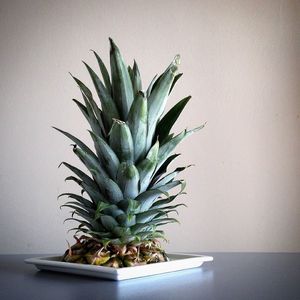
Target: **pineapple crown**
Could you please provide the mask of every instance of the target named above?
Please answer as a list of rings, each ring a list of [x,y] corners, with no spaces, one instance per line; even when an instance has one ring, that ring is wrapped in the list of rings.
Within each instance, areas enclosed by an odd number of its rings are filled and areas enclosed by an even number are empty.
[[[85,166],[90,174],[89,175],[76,167],[66,162],[60,163],[75,174],[65,179],[76,182],[82,189],[81,194],[63,193],[57,197],[68,196],[71,200],[60,207],[67,207],[73,210],[71,217],[66,219],[79,222],[78,227],[70,229],[87,234],[105,243],[117,244],[136,243],[164,237],[164,232],[159,228],[167,223],[179,222],[168,214],[176,212],[176,208],[185,204],[172,204],[176,197],[184,192],[185,181],[175,179],[176,175],[187,167],[180,167],[168,173],[167,169],[170,164],[179,154],[172,154],[176,146],[187,136],[204,127],[203,125],[192,130],[185,130],[175,136],[171,131],[173,126],[191,97],[186,97],[176,104],[163,116],[167,99],[175,84],[182,74],[177,72],[180,59],[178,54],[162,74],[154,77],[146,91],[142,91],[142,83],[138,66],[134,60],[133,67],[126,66],[119,49],[110,37],[110,75],[104,63],[97,53],[93,51],[99,66],[102,80],[97,74],[87,63],[83,62],[88,71],[100,101],[101,107],[95,101],[91,91],[82,81],[71,75],[79,87],[85,104],[73,99],[91,127],[89,132],[94,144],[94,150],[90,149],[86,144],[71,134],[55,127],[54,128],[66,136],[74,142],[73,152]],[[168,191],[176,187],[180,187],[180,191],[170,196]]]

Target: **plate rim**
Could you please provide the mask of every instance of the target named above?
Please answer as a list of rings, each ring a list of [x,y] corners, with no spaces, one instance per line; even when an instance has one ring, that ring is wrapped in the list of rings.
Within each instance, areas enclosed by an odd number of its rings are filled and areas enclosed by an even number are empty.
[[[168,267],[173,268],[181,262],[190,262],[191,260],[195,261],[197,260],[199,264],[192,267],[186,267],[182,269],[189,269],[202,266],[201,265],[205,262],[213,261],[213,257],[206,255],[189,253],[177,252],[167,252],[166,254],[171,256],[175,256],[180,257],[169,261],[157,263],[121,268],[115,268],[103,266],[99,266],[93,265],[64,262],[52,259],[60,257],[61,255],[46,256],[42,256],[23,259],[26,264],[32,264],[39,269],[55,268],[59,268],[62,272],[69,273],[68,270],[81,271],[85,271],[94,274],[104,274],[103,278],[107,278],[107,275],[111,279],[115,280],[119,280],[135,278],[130,276],[130,274],[128,278],[123,278],[129,273],[136,273],[139,271],[151,272],[151,271],[155,272],[155,270],[160,264],[160,267]],[[165,271],[168,272],[174,272],[172,271]]]
[[[131,268],[138,268],[152,265],[156,265],[157,263],[127,267],[123,268],[115,268],[104,266],[100,266],[85,264],[80,264],[76,263],[59,261],[55,260],[51,260],[51,258],[57,258],[63,255],[55,255],[51,256],[47,255],[48,256],[43,256],[28,258],[24,259],[24,262],[28,264],[42,264],[42,262],[46,262],[47,266],[50,262],[50,264],[56,263],[54,264],[59,264],[62,266],[73,266],[77,268],[78,267],[87,267],[90,269],[91,266],[94,270],[94,268],[99,270],[100,268],[104,270],[121,270]],[[158,263],[160,264],[164,264],[168,263],[169,264],[178,261],[193,259],[197,258],[201,259],[202,262],[206,262],[213,261],[213,256],[198,254],[182,252],[167,252],[166,255],[170,255],[183,256],[182,258],[178,258],[168,261]]]

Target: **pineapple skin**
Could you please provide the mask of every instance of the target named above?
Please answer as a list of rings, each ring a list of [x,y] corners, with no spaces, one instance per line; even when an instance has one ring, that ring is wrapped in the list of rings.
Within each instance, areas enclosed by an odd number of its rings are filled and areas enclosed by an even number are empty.
[[[159,77],[155,76],[146,91],[142,91],[142,83],[138,66],[134,60],[133,67],[126,66],[119,49],[111,38],[110,40],[110,74],[99,55],[93,51],[98,63],[102,79],[97,74],[89,65],[84,62],[95,88],[99,100],[95,100],[91,91],[82,81],[71,75],[79,87],[83,98],[83,102],[73,99],[91,127],[89,131],[95,149],[91,149],[83,142],[71,134],[55,127],[54,128],[73,141],[73,152],[83,164],[88,172],[84,171],[66,162],[60,163],[74,173],[65,180],[76,182],[81,188],[81,194],[63,193],[57,197],[66,196],[70,199],[61,206],[73,209],[71,217],[65,220],[78,221],[78,226],[74,228],[75,234],[76,243],[65,252],[61,260],[68,262],[83,263],[114,267],[124,267],[156,262],[167,261],[166,255],[159,245],[158,239],[166,239],[161,226],[179,221],[169,215],[185,203],[174,204],[175,197],[183,193],[185,182],[174,178],[187,167],[180,167],[168,172],[169,165],[178,155],[173,153],[177,145],[187,136],[204,127],[203,125],[192,130],[185,130],[176,135],[170,131],[191,97],[186,97],[178,102],[163,116],[168,97],[175,84],[182,74],[178,74],[179,54]],[[178,186],[177,193],[171,195],[169,191]],[[78,233],[84,234],[79,238],[76,237]]]
[[[155,240],[140,243],[119,245],[107,244],[105,245],[98,240],[94,238],[82,235],[80,238],[74,237],[78,241],[66,251],[62,258],[63,262],[86,264],[118,268],[134,266],[168,261],[168,258],[165,252],[161,248],[159,241]]]

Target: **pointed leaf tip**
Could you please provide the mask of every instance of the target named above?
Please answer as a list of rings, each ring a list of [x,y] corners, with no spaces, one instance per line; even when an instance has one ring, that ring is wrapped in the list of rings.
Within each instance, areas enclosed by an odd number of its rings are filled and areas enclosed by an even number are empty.
[[[112,38],[110,37],[109,36],[110,47],[111,45],[111,50],[115,49],[117,47]]]
[[[114,122],[120,125],[123,125],[127,123],[123,121],[115,118],[112,118]]]
[[[140,90],[138,91],[138,95],[139,95],[143,97],[145,97],[145,95],[144,91]]]
[[[181,60],[180,54],[177,54],[174,58],[173,62],[177,65],[181,64],[180,63],[180,59]]]

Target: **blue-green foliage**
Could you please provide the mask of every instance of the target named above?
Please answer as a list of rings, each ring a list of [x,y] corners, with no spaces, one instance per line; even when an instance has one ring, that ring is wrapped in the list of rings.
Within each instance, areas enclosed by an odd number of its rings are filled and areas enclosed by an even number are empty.
[[[75,154],[89,171],[89,175],[77,168],[65,162],[62,163],[76,175],[65,178],[75,182],[81,187],[81,195],[70,193],[64,193],[59,196],[67,196],[72,199],[61,206],[73,209],[72,217],[66,220],[75,220],[79,222],[79,226],[72,229],[112,243],[127,243],[164,237],[163,232],[158,227],[178,221],[174,218],[169,218],[168,213],[177,212],[175,208],[185,204],[172,204],[176,197],[184,192],[185,182],[174,178],[186,167],[180,167],[168,173],[167,169],[169,165],[179,154],[172,154],[175,148],[183,139],[204,126],[191,130],[185,130],[175,136],[171,131],[173,126],[191,97],[189,96],[181,100],[163,116],[168,97],[175,84],[182,74],[177,74],[179,62],[178,55],[161,75],[154,78],[145,92],[142,91],[142,83],[138,66],[134,60],[133,67],[127,67],[116,44],[110,38],[110,58],[111,76],[108,72],[100,56],[94,51],[99,67],[102,79],[90,66],[84,63],[92,80],[99,100],[95,100],[90,89],[76,77],[72,76],[78,85],[83,97],[83,102],[73,99],[90,125],[90,134],[93,141],[95,150],[90,149],[87,145],[74,136],[57,128],[53,127],[75,143],[73,150]],[[174,195],[170,195],[169,191],[178,186],[182,188]],[[74,218],[75,213],[80,219]]]

